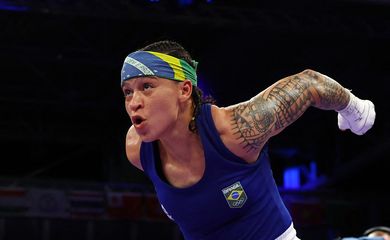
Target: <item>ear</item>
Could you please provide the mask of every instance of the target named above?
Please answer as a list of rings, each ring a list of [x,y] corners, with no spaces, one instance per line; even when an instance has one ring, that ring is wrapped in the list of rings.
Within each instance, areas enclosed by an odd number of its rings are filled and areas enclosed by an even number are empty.
[[[190,98],[191,98],[191,93],[192,95],[193,88],[192,84],[190,80],[186,80],[180,83],[180,100],[185,101]]]

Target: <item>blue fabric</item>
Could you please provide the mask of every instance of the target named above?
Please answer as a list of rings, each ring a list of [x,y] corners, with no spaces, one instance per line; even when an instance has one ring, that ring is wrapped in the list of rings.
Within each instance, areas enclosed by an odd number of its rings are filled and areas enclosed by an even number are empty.
[[[183,189],[175,188],[162,179],[158,174],[156,162],[160,160],[156,143],[141,143],[141,162],[144,170],[153,183],[160,202],[167,212],[179,226],[186,240],[204,239],[208,240],[223,239],[267,240],[274,239],[281,235],[292,223],[290,215],[282,201],[273,178],[266,147],[261,153],[258,160],[252,164],[246,163],[227,149],[220,138],[213,121],[211,113],[211,108],[208,104],[202,106],[200,115],[197,119],[197,126],[204,149],[206,169],[201,180],[193,186]],[[225,196],[223,190],[232,190]],[[236,189],[237,183],[242,187]]]
[[[138,76],[152,76],[158,73],[156,69],[161,69],[165,70],[162,74],[167,78],[172,79],[174,78],[174,74],[173,70],[168,63],[163,61],[156,56],[148,52],[139,51],[129,54],[125,61],[123,65],[121,76],[121,81],[122,81]]]
[[[183,81],[189,79],[195,87],[197,85],[197,81],[196,70],[189,64],[185,60],[181,59],[165,54],[157,52],[147,51],[137,51],[128,55],[124,61],[121,73],[121,86],[124,81],[137,77],[146,76],[155,76],[173,80],[178,81]]]

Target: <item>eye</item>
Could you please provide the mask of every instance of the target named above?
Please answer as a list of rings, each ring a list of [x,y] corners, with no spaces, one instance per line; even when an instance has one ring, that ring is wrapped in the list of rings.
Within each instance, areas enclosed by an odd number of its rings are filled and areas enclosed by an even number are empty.
[[[152,84],[148,83],[144,83],[143,85],[143,89],[146,90],[151,89],[152,88]]]
[[[129,89],[124,89],[123,92],[125,97],[132,96],[133,94],[133,90]]]

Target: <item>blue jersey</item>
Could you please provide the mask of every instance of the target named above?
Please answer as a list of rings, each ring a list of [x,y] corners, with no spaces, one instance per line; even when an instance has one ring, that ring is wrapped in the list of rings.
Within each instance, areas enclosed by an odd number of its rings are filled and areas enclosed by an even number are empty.
[[[141,146],[141,163],[144,170],[153,183],[159,200],[166,214],[177,223],[186,239],[191,240],[208,239],[213,240],[218,239],[273,240],[281,236],[292,224],[291,216],[282,201],[273,177],[266,148],[264,148],[255,163],[248,164],[228,150],[220,138],[211,115],[211,105],[206,104],[201,107],[200,114],[197,119],[197,126],[204,150],[205,162],[205,169],[203,177],[195,185],[185,188],[176,188],[169,184],[161,175],[161,165],[156,142],[147,143],[143,142]]]

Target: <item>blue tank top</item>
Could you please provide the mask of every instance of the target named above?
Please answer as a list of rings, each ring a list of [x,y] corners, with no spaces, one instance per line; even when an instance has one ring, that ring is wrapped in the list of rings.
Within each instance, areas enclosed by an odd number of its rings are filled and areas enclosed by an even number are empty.
[[[204,176],[195,184],[186,188],[176,188],[169,184],[161,175],[161,165],[156,142],[142,143],[140,155],[143,169],[154,185],[158,199],[167,215],[178,224],[186,240],[197,240],[201,239],[208,240],[224,239],[267,240],[275,239],[283,233],[292,223],[291,217],[280,196],[271,171],[268,154],[266,147],[262,151],[255,163],[248,164],[228,150],[223,143],[218,133],[211,115],[211,105],[203,104],[197,120],[197,128],[204,148],[205,164]]]

